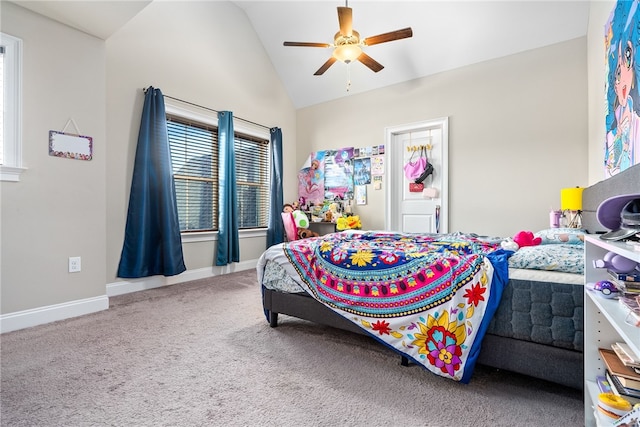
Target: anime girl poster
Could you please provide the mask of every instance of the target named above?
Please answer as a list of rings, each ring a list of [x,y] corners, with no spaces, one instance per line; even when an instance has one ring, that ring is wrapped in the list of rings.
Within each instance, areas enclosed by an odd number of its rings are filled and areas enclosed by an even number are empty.
[[[640,99],[638,78],[640,69],[638,52],[640,48],[640,25],[638,9],[639,0],[627,1],[619,0],[611,14],[605,26],[605,47],[606,57],[605,62],[607,79],[605,83],[606,99],[606,137],[604,155],[605,176],[610,177],[640,162]]]
[[[304,198],[307,203],[312,203],[316,205],[322,204],[324,200],[325,184],[324,186],[325,176],[324,172],[325,164],[325,151],[319,151],[310,154],[308,161],[298,174],[298,194],[299,198]]]

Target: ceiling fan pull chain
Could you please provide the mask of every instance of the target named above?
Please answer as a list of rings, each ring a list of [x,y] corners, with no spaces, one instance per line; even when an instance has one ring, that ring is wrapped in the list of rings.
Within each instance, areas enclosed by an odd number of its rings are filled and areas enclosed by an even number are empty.
[[[350,68],[351,64],[347,64],[347,84],[346,91],[349,92],[350,90],[351,83],[350,74]]]

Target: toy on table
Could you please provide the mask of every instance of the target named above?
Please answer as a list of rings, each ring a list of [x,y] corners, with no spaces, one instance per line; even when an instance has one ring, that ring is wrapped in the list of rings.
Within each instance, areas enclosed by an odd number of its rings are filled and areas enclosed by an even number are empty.
[[[333,202],[328,205],[328,209],[327,210],[324,214],[324,220],[327,222],[336,222],[338,218],[342,216],[340,212],[339,211],[339,204],[335,202]]]
[[[294,202],[290,204],[285,204],[283,208],[283,212],[290,212],[292,216],[297,229],[297,235],[299,239],[310,237],[318,237],[319,234],[309,229],[309,220],[307,216],[302,210],[296,209],[298,205],[298,202]]]

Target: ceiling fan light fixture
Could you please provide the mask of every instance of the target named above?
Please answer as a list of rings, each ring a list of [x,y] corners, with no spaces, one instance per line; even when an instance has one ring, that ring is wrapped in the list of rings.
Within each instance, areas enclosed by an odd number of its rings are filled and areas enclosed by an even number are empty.
[[[370,46],[411,37],[413,34],[410,27],[366,38],[361,40],[358,32],[353,30],[352,21],[352,9],[348,7],[348,1],[344,7],[338,7],[338,12],[339,30],[334,36],[334,42],[332,45],[327,43],[303,42],[283,42],[284,46],[292,46],[325,48],[333,46],[334,50],[332,54],[328,59],[313,75],[320,76],[338,60],[344,63],[349,64],[354,61],[360,62],[372,71],[377,73],[385,67],[369,56],[362,50],[362,46]]]
[[[336,59],[348,64],[356,59],[361,55],[362,51],[361,47],[356,44],[346,44],[344,45],[340,45],[335,48],[333,55]]]

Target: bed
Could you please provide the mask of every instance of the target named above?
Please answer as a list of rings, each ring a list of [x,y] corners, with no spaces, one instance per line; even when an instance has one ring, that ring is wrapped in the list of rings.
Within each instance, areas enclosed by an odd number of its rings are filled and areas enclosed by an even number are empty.
[[[331,293],[335,293],[335,285],[316,288],[309,286],[317,261],[307,257],[312,250],[303,243],[292,242],[271,247],[260,258],[257,268],[266,318],[272,327],[277,327],[280,314],[291,316],[373,337],[400,354],[403,364],[417,363],[439,375],[463,382],[470,381],[475,363],[527,375],[578,389],[583,388],[583,251],[582,232],[605,232],[597,222],[595,213],[600,202],[613,195],[640,192],[640,166],[635,166],[613,177],[586,188],[583,194],[583,230],[561,229],[538,230],[535,234],[543,240],[539,247],[523,248],[511,255],[500,247],[501,238],[459,233],[422,236],[422,246],[417,250],[418,258],[423,255],[424,248],[448,244],[473,246],[474,271],[451,272],[468,278],[451,286],[460,290],[458,297],[440,295],[440,301],[450,298],[446,312],[459,317],[457,327],[466,322],[469,341],[458,340],[461,348],[452,353],[458,363],[445,366],[430,356],[425,325],[438,325],[438,314],[396,318],[398,313],[381,312],[377,314],[362,308],[352,309],[354,301],[331,300]],[[371,245],[372,233],[364,232],[329,236],[307,240],[310,246],[328,248],[355,237],[358,245]],[[484,279],[477,275],[478,271],[489,274],[492,280],[481,301],[470,298]],[[382,246],[406,236],[373,232],[383,238]],[[415,279],[419,271],[428,271],[434,264],[414,265],[408,267]],[[465,317],[470,310],[484,313],[479,317]],[[492,259],[487,256],[492,253],[509,255]],[[451,327],[450,341],[455,341],[456,329]],[[336,271],[326,270],[326,277],[336,277]],[[358,272],[354,277],[358,278],[367,273]],[[295,256],[293,249],[299,250],[303,251]],[[539,264],[530,268],[532,260]],[[298,264],[291,262],[298,255]],[[427,289],[429,284],[420,282]],[[410,310],[401,310],[403,315]]]

